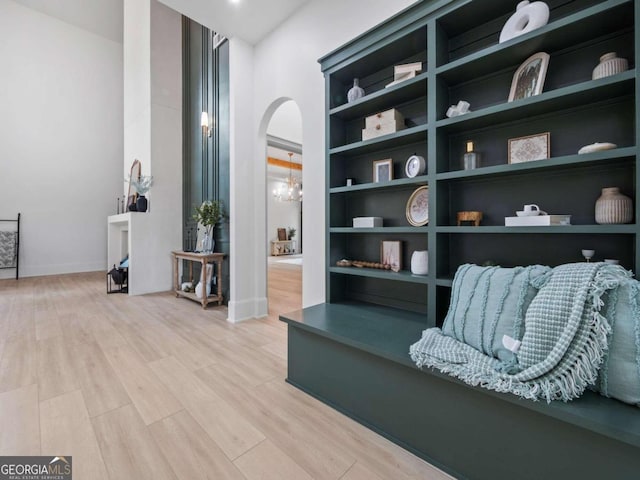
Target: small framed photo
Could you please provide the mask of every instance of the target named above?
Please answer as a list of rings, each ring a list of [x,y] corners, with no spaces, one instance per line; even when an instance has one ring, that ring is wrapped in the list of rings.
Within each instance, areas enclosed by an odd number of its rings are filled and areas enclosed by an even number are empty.
[[[393,180],[393,159],[385,159],[383,160],[378,160],[373,162],[373,182],[376,183],[383,182],[387,182]]]
[[[381,258],[380,263],[386,265],[390,265],[392,271],[399,272],[402,268],[402,241],[381,241]]]
[[[545,80],[550,57],[548,53],[540,52],[533,55],[523,62],[523,63],[516,71],[513,77],[509,98],[509,102],[538,95],[542,92]]]
[[[287,232],[286,228],[278,228],[277,231],[278,241],[286,241],[287,239]]]
[[[550,158],[550,132],[510,139],[508,141],[508,163],[513,164],[546,159]]]

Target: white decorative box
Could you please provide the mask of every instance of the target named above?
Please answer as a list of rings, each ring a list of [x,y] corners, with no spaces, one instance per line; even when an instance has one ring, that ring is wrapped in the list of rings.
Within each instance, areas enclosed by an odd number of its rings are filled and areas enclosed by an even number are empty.
[[[540,216],[509,217],[505,217],[505,226],[509,227],[520,226],[541,226],[564,225],[570,225],[571,215],[538,215]]]
[[[354,217],[353,220],[353,228],[366,228],[383,227],[383,217]]]
[[[390,109],[365,118],[365,129],[362,130],[362,141],[396,132],[405,128],[405,121],[403,115],[395,109]]]

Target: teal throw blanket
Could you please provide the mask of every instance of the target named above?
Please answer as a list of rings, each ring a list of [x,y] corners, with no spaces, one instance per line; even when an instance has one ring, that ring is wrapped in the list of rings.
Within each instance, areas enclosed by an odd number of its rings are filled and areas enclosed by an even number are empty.
[[[606,291],[616,287],[631,275],[621,267],[599,263],[577,263],[559,266],[530,282],[539,290],[526,311],[524,322],[524,335],[514,361],[508,363],[487,355],[462,342],[443,334],[439,327],[425,330],[420,340],[410,347],[410,355],[418,367],[432,367],[458,378],[471,385],[479,386],[500,392],[509,392],[528,399],[560,400],[567,401],[579,397],[588,386],[596,381],[599,368],[607,349],[607,336],[611,331],[608,321],[599,313],[603,303],[601,298]]]

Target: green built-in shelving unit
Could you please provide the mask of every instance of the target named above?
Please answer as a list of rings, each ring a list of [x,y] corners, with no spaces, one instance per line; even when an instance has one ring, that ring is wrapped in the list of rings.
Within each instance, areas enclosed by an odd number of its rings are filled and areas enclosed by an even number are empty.
[[[636,408],[588,391],[574,402],[534,402],[468,385],[431,369],[417,370],[407,352],[426,327],[441,326],[448,307],[454,274],[460,264],[492,262],[504,266],[538,264],[555,265],[582,260],[581,249],[596,249],[596,260],[616,257],[625,268],[640,271],[638,217],[638,111],[639,9],[637,0],[547,0],[551,13],[548,25],[501,44],[499,31],[515,9],[518,0],[427,0],[417,3],[319,60],[326,79],[326,302],[281,316],[288,325],[288,381],[458,478],[490,479],[635,478],[640,467],[640,419]],[[525,59],[541,50],[551,55],[543,93],[534,97],[508,102],[512,76]],[[613,186],[635,199],[635,221],[626,225],[597,225],[594,205],[603,188]],[[508,139],[549,132],[551,144],[549,159],[517,164],[508,163]],[[553,214],[571,214],[571,226],[505,228],[504,218],[530,202]],[[404,267],[400,272],[336,266],[338,259],[378,261],[381,240],[401,240]],[[406,119],[406,130],[366,141],[360,139],[365,117],[395,107]],[[406,203],[416,187],[429,186],[430,222],[421,228],[410,225],[405,216]],[[602,54],[614,51],[629,61],[629,71],[593,81],[592,72]],[[394,65],[422,61],[423,71],[411,80],[385,88],[393,79]],[[404,163],[414,153],[427,158],[427,172],[418,178],[405,178]],[[394,180],[373,184],[373,161],[392,158]],[[413,250],[429,250],[429,275],[411,275],[410,260]],[[482,156],[479,169],[463,170],[463,149],[470,139]],[[479,210],[485,214],[481,226],[456,226],[457,211]],[[352,228],[352,217],[383,216],[382,228]],[[614,142],[617,149],[579,155],[579,147],[596,142]],[[467,100],[473,112],[456,118],[446,118],[448,106]],[[346,99],[355,76],[367,94],[351,104]],[[356,179],[354,186],[346,187],[346,178]]]
[[[581,249],[596,249],[598,258],[618,258],[627,269],[638,270],[636,221],[630,225],[596,225],[593,207],[603,187],[618,186],[627,195],[636,197],[637,174],[636,44],[634,1],[549,1],[551,17],[548,25],[501,44],[497,40],[501,28],[516,6],[510,1],[462,1],[422,2],[320,60],[326,80],[327,186],[327,303],[355,302],[410,310],[427,326],[440,325],[449,300],[451,279],[460,263],[489,261],[506,266],[536,263],[552,265],[582,260]],[[542,50],[552,55],[542,94],[511,102],[507,101],[513,74],[527,57]],[[402,240],[404,271],[394,275],[337,268],[336,261],[342,258],[377,261],[382,240]],[[552,152],[547,160],[516,164],[508,164],[508,139],[550,131]],[[527,203],[535,203],[548,212],[572,215],[572,226],[504,228],[504,219]],[[406,130],[366,141],[360,140],[365,117],[395,107],[406,119]],[[412,227],[405,218],[406,202],[415,188],[429,185],[430,223],[423,227]],[[630,61],[629,71],[594,81],[591,75],[602,54],[613,51]],[[414,78],[386,89],[396,64],[422,61],[423,71]],[[412,251],[429,249],[430,274],[417,282],[409,271]],[[372,161],[393,158],[394,181],[372,184]],[[403,165],[414,152],[427,158],[428,168],[425,176],[406,178]],[[462,170],[463,147],[471,139],[482,156],[480,169]],[[456,226],[456,211],[475,210],[484,212],[482,227]],[[385,227],[368,229],[350,228],[353,216],[382,216]],[[599,141],[617,143],[617,149],[578,156],[579,147]],[[470,101],[472,113],[447,119],[447,107],[461,100]],[[346,94],[356,76],[367,95],[353,103],[347,103]],[[345,187],[346,178],[355,178],[355,186]],[[407,290],[408,277],[416,285]]]

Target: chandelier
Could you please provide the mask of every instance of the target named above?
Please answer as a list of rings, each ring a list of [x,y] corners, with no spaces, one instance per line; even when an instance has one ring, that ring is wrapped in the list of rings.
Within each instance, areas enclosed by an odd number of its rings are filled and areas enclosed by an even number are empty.
[[[301,203],[303,196],[302,186],[298,178],[294,177],[292,171],[292,159],[293,153],[289,152],[289,175],[280,186],[280,187],[273,190],[273,195],[276,200],[281,201],[290,201],[288,202],[297,201]]]

